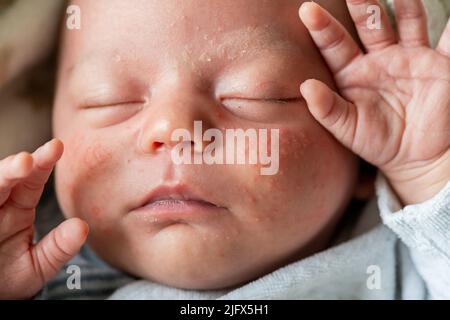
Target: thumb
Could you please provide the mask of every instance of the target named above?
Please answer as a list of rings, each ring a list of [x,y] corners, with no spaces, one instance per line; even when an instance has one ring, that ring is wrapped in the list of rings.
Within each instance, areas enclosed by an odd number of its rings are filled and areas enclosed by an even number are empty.
[[[42,239],[39,243],[32,248],[32,257],[35,259],[34,264],[36,271],[41,276],[43,283],[47,282],[56,275],[56,274],[64,265],[68,261],[74,256],[76,255],[86,240],[89,230],[87,223],[80,219],[76,218],[72,218],[63,222]]]
[[[340,142],[349,149],[353,150],[356,133],[358,115],[355,105],[345,100],[326,85],[320,81],[311,79],[304,82],[301,86],[300,90],[302,95],[306,101],[309,111],[318,122],[323,126]]]

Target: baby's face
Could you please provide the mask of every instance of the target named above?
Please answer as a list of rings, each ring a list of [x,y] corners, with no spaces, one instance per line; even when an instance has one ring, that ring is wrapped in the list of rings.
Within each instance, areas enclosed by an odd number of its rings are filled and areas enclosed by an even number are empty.
[[[183,1],[137,0],[130,2],[119,0],[79,0],[73,2],[81,8],[81,30],[65,30],[54,113],[54,134],[65,142],[66,151],[56,170],[56,190],[61,207],[67,217],[79,216],[91,226],[90,244],[105,261],[134,275],[178,287],[201,289],[223,288],[246,282],[289,262],[317,251],[325,246],[340,214],[348,203],[356,180],[357,159],[341,146],[313,119],[299,93],[299,85],[306,79],[317,78],[333,86],[331,77],[297,15],[301,1],[221,0],[187,0]],[[279,169],[276,175],[261,175],[261,165],[175,164],[171,157],[173,131],[180,128],[192,129],[195,120],[202,121],[204,131],[209,128],[279,129]],[[162,198],[170,197],[170,193],[193,194],[204,201],[158,201],[149,209],[138,209],[152,192],[161,186],[176,188],[161,194]],[[345,9],[342,1],[332,1],[333,13],[340,15]]]

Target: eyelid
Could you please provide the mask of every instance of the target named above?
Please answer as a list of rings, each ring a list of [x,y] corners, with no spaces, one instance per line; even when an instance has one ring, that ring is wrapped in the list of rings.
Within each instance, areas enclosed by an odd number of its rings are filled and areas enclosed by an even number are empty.
[[[139,101],[134,101],[117,102],[109,103],[84,103],[78,107],[80,108],[78,109],[95,109],[100,108],[117,107],[131,105],[142,105],[146,104],[146,101]]]
[[[99,128],[109,127],[126,121],[133,117],[142,111],[145,105],[144,103],[124,103],[120,104],[116,104],[97,106],[88,106],[79,112],[86,116],[88,120],[94,127]]]
[[[235,100],[239,101],[258,102],[262,102],[277,103],[281,104],[294,103],[301,102],[304,98],[300,96],[296,97],[280,98],[252,98],[236,97],[232,97],[222,98],[221,101],[231,100],[231,101]]]
[[[262,101],[270,102],[285,103],[290,103],[299,102],[304,98],[300,97],[293,97],[289,98],[278,98],[262,99]]]

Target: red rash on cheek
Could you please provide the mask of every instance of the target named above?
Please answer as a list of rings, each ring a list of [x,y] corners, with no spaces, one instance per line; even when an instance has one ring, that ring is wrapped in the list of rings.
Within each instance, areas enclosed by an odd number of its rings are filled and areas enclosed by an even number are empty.
[[[84,154],[85,154],[83,161],[87,168],[90,168],[101,167],[108,163],[112,158],[112,152],[104,147],[101,143],[97,142],[96,142],[89,146],[88,146]]]
[[[68,140],[66,144],[66,155],[67,161],[71,162],[73,168],[77,171],[85,169],[97,168],[105,165],[108,161],[112,159],[112,153],[110,149],[109,149],[100,142],[93,139],[89,139],[82,135],[77,135]]]
[[[245,197],[249,203],[254,204],[258,201],[257,200],[256,196],[255,196],[253,191],[248,186],[244,186],[241,188],[242,194]]]
[[[95,228],[92,228],[99,231],[105,236],[109,236],[113,234],[114,232],[113,228],[108,223],[107,211],[103,210],[101,206],[97,205],[93,205],[90,210],[88,219],[90,222]]]
[[[105,202],[102,192],[107,192],[108,186],[104,184],[106,180],[105,177],[110,174],[109,168],[113,167],[115,163],[112,163],[113,155],[111,148],[102,144],[99,139],[90,138],[84,135],[73,135],[65,141],[66,151],[62,158],[58,168],[59,184],[62,189],[60,190],[61,196],[65,205],[65,211],[72,216],[76,215],[89,220],[101,221],[105,215],[103,205]]]
[[[276,175],[268,177],[270,180],[269,184],[272,191],[281,190],[291,187],[285,184],[286,177],[295,176],[297,168],[303,167],[313,160],[308,158],[308,149],[310,149],[313,144],[313,139],[311,138],[311,134],[301,131],[297,132],[291,129],[280,129],[279,154],[279,170]]]
[[[81,137],[80,142],[76,142],[72,144],[68,144],[66,148],[67,149],[66,160],[72,173],[76,176],[91,179],[103,172],[106,167],[111,165],[111,161],[113,157],[111,150],[104,146],[99,142],[93,142],[87,141],[82,138]]]
[[[97,219],[103,215],[102,209],[98,206],[96,205],[94,205],[91,210],[92,217],[95,219]]]
[[[259,214],[254,214],[254,222],[260,222],[274,219],[284,211],[280,207],[280,203],[285,203],[304,186],[304,181],[300,180],[307,175],[311,175],[310,168],[316,161],[311,156],[313,155],[312,150],[315,144],[311,133],[304,131],[284,128],[279,130],[279,171],[274,175],[261,175],[260,169],[268,166],[259,164],[253,166],[251,184],[240,188],[241,194],[246,200],[247,206],[256,207]],[[268,154],[272,153],[269,139],[268,150]],[[273,157],[271,161],[276,161]],[[277,205],[269,205],[269,203],[275,204]],[[266,201],[271,198],[271,201]]]
[[[290,130],[280,130],[280,164],[285,161],[290,163],[292,161],[299,161],[304,157],[306,152],[309,147],[313,142],[311,136],[304,132],[294,132]]]

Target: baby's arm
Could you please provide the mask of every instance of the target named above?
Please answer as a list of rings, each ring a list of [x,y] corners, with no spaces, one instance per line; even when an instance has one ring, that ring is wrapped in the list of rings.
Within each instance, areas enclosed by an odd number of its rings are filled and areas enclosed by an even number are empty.
[[[447,185],[440,193],[430,200],[420,204],[408,206],[402,208],[398,200],[395,196],[386,180],[380,176],[377,183],[378,202],[382,218],[385,224],[398,235],[409,248],[415,265],[417,270],[425,282],[429,292],[429,297],[433,299],[450,299],[450,186],[450,181]]]

